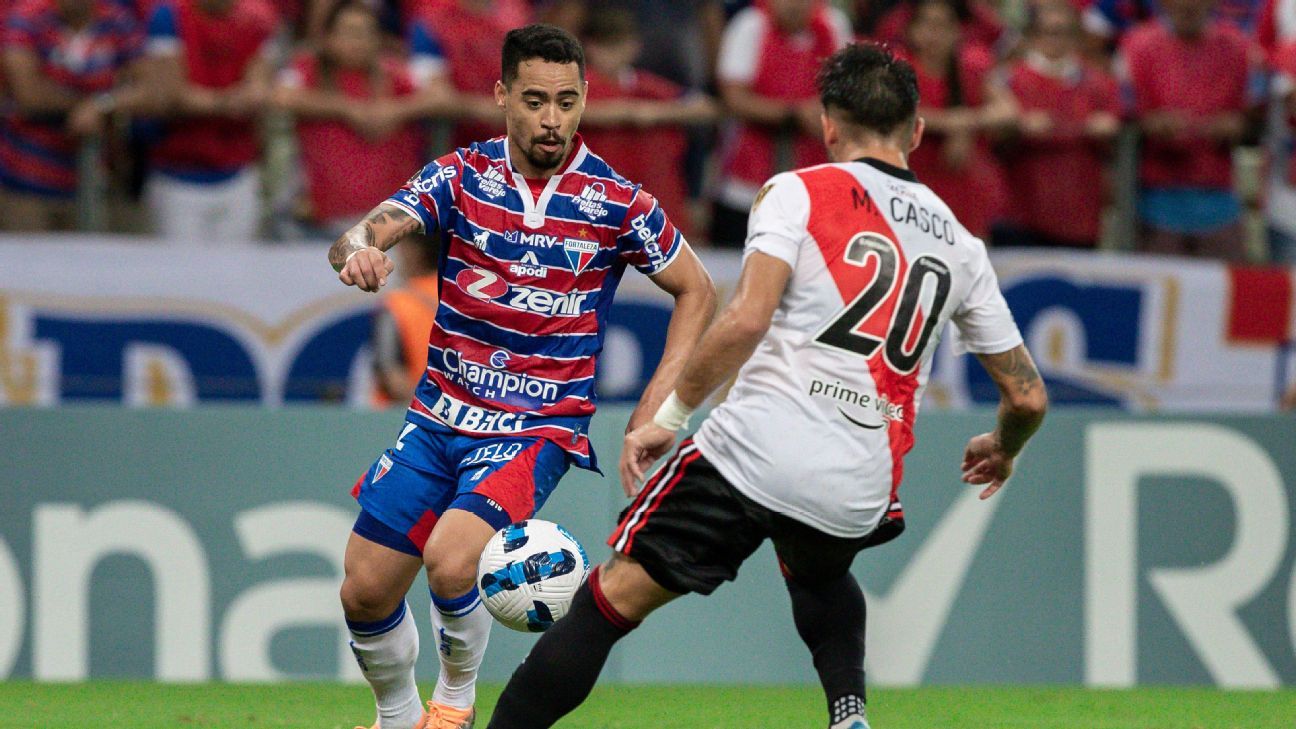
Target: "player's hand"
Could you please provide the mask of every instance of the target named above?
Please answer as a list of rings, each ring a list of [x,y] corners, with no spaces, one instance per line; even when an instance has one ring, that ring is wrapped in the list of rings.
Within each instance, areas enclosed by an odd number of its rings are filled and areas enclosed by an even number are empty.
[[[980,494],[980,499],[986,500],[1000,489],[1012,473],[1014,458],[1005,453],[993,433],[985,433],[974,437],[968,442],[962,462],[962,480],[967,484],[987,486]]]
[[[634,497],[641,487],[647,470],[657,460],[667,453],[675,441],[676,432],[664,428],[651,421],[640,426],[625,436],[619,467],[623,490],[628,497]]]
[[[353,285],[366,292],[376,292],[387,283],[387,277],[395,268],[393,261],[379,248],[371,246],[360,250],[349,257],[339,274],[339,280],[349,286]]]

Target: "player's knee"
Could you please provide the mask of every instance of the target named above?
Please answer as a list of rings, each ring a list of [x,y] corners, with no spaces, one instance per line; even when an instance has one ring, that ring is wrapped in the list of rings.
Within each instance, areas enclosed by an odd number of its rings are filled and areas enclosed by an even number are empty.
[[[677,596],[657,583],[637,561],[615,553],[612,559],[602,565],[598,573],[598,587],[610,605],[628,620],[641,621],[654,610]]]
[[[469,550],[457,549],[425,554],[425,561],[430,589],[434,594],[447,598],[460,596],[471,590],[476,582],[478,555]]]
[[[403,599],[403,595],[391,595],[378,584],[356,575],[348,575],[344,580],[339,591],[339,597],[345,616],[348,620],[360,622],[369,622],[382,619],[390,615]]]

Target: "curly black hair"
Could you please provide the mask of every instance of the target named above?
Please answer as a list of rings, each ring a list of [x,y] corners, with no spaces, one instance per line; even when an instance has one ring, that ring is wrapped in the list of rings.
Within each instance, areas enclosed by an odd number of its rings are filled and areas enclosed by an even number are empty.
[[[859,42],[847,46],[826,59],[821,66],[816,79],[821,101],[826,110],[839,112],[850,122],[874,134],[888,136],[903,125],[912,123],[916,116],[919,96],[915,71],[909,63],[899,58],[885,46],[869,42]]]

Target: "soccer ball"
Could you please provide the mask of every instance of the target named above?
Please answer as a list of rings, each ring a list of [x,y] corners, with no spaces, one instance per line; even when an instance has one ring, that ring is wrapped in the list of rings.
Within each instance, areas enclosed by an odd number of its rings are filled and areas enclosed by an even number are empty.
[[[492,537],[479,559],[477,581],[482,600],[488,610],[499,622],[512,629],[524,632],[542,632],[567,613],[577,590],[588,576],[590,564],[585,550],[567,530],[552,522],[532,519],[507,526]]]

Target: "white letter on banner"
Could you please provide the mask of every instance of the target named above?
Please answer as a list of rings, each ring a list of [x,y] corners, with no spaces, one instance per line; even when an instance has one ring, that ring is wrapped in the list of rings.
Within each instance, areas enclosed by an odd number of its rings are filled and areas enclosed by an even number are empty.
[[[867,663],[870,680],[880,685],[915,685],[920,683],[972,561],[993,517],[1005,495],[981,502],[976,489],[968,489],[947,512],[910,561],[885,598],[868,593],[870,632],[870,648]]]
[[[156,593],[155,652],[155,677],[164,681],[207,680],[210,674],[210,581],[205,552],[190,525],[178,514],[157,504],[140,501],[119,501],[100,506],[88,512],[73,504],[48,504],[37,506],[34,519],[33,632],[33,675],[40,680],[82,680],[88,677],[88,597],[93,569],[106,556],[121,554],[137,557],[146,563],[153,577]]]
[[[26,591],[15,559],[12,552],[4,541],[0,539],[0,680],[8,677],[12,671],[23,642],[25,623]]]
[[[278,632],[297,626],[324,625],[338,629],[339,671],[335,678],[357,680],[361,678],[348,647],[348,637],[337,594],[343,575],[343,549],[355,517],[346,510],[313,502],[286,502],[264,506],[238,515],[234,527],[247,558],[257,560],[283,554],[308,554],[324,558],[333,565],[334,573],[331,577],[286,579],[252,588],[238,596],[230,606],[222,622],[219,659],[221,677],[227,680],[250,681],[276,681],[294,677],[276,669],[271,659],[271,641]]]
[[[1209,424],[1159,424],[1143,422],[1093,424],[1086,429],[1086,682],[1092,685],[1131,686],[1137,681],[1137,493],[1139,477],[1157,475],[1208,478],[1218,483],[1232,498],[1237,515],[1232,548],[1220,561],[1201,567],[1151,569],[1148,574],[1149,581],[1217,684],[1230,687],[1277,687],[1280,680],[1238,618],[1237,610],[1256,596],[1270,581],[1281,561],[1287,540],[1287,502],[1281,476],[1269,456],[1251,440],[1231,429]]]

